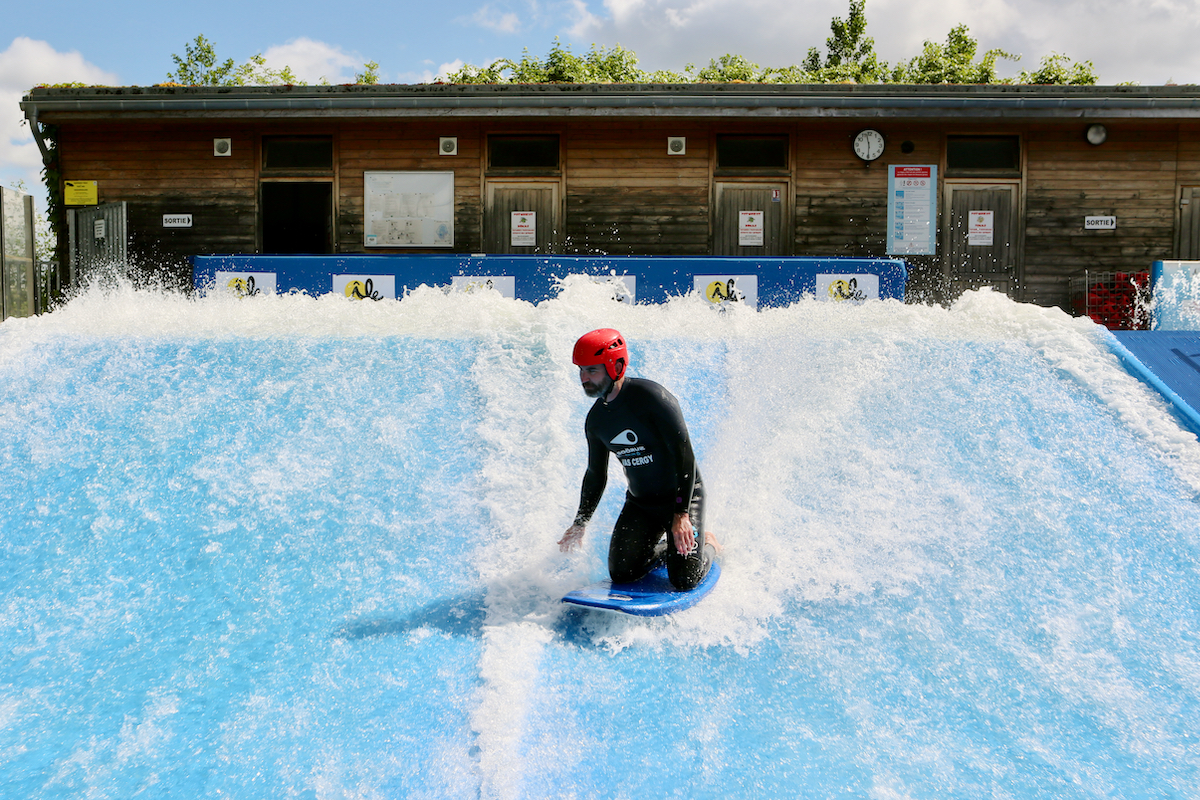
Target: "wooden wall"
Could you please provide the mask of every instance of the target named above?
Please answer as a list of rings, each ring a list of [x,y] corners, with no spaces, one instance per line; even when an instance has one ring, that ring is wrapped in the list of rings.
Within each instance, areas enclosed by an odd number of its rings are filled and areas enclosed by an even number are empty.
[[[388,122],[340,122],[336,128],[339,180],[337,219],[337,251],[347,253],[364,252],[364,171],[453,170],[455,186],[455,251],[470,253],[482,250],[481,164],[483,139],[478,123],[460,121],[443,123],[398,121]],[[441,156],[437,150],[440,136],[458,136],[458,156]],[[394,251],[372,248],[370,252],[414,252],[407,248]]]
[[[163,275],[169,284],[190,285],[191,277],[185,259],[188,254],[252,252],[255,246],[256,176],[252,129],[242,125],[198,125],[184,127],[162,124],[84,124],[60,126],[58,143],[63,180],[97,180],[99,202],[127,201],[130,254],[134,267]],[[162,214],[193,213],[194,227],[187,229],[163,229]],[[220,158],[212,157],[214,137],[234,137],[233,154]]]
[[[673,124],[627,122],[571,124],[565,132],[566,234],[564,252],[582,255],[598,254],[703,255],[709,253],[709,137],[707,129],[694,123]],[[667,140],[669,136],[686,136],[686,152],[682,155],[668,155]]]
[[[1085,126],[1081,123],[1059,127],[1037,126],[1025,131],[1026,175],[1024,270],[1027,300],[1049,304],[1063,304],[1069,278],[1084,271],[1148,271],[1153,261],[1173,258],[1177,186],[1186,176],[1179,168],[1180,133],[1176,125],[1110,124],[1107,142],[1096,147],[1084,141]],[[1106,231],[1085,231],[1084,218],[1088,215],[1117,217],[1117,228]]]
[[[791,164],[785,175],[792,254],[823,256],[885,256],[887,164],[938,164],[945,179],[944,142],[947,134],[1016,134],[1023,142],[1021,298],[1045,304],[1068,305],[1068,278],[1082,270],[1145,271],[1154,260],[1175,257],[1179,186],[1200,184],[1200,125],[1130,121],[1109,123],[1109,141],[1097,147],[1085,142],[1083,121],[1026,125],[938,120],[762,119],[717,120],[492,118],[423,120],[329,119],[316,121],[61,122],[59,145],[64,180],[98,180],[100,201],[126,200],[135,258],[184,279],[187,254],[254,253],[261,240],[257,214],[259,141],[264,134],[329,133],[335,141],[335,251],[363,252],[363,173],[367,170],[453,170],[456,178],[455,252],[481,252],[484,243],[485,147],[488,132],[555,132],[562,136],[561,194],[565,225],[556,249],[569,254],[705,255],[711,252],[715,138],[720,133],[786,133],[791,139]],[[910,298],[945,301],[947,268],[940,256],[910,258]],[[887,148],[881,160],[865,166],[850,150],[855,132],[873,126],[886,136]],[[1114,231],[1083,231],[1084,216],[1113,215],[1119,220]],[[162,229],[162,214],[191,213],[195,224],[191,229]],[[457,136],[457,156],[438,155],[439,136]],[[667,136],[686,136],[686,155],[667,155]],[[233,155],[215,158],[211,140],[232,137]],[[911,153],[900,152],[903,141],[911,143]]]

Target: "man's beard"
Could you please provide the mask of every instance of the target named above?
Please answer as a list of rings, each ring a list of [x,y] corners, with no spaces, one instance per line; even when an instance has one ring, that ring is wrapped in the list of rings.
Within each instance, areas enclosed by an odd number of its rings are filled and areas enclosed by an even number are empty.
[[[613,380],[606,375],[600,384],[586,383],[583,384],[583,388],[587,396],[591,398],[601,397],[608,394],[613,385]]]

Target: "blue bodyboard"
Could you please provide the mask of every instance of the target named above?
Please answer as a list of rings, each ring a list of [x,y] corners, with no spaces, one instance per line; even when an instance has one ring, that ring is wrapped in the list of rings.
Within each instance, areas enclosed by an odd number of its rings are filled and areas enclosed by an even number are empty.
[[[641,579],[633,583],[617,584],[605,580],[571,592],[562,598],[562,602],[586,607],[619,612],[637,616],[656,616],[669,614],[689,608],[697,603],[715,587],[720,575],[720,569],[715,560],[706,575],[696,587],[689,591],[676,591],[668,580],[666,566],[662,563]]]

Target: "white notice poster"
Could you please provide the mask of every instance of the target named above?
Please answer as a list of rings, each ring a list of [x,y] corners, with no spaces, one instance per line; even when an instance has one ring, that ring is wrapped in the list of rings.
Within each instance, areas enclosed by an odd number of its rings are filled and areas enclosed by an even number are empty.
[[[762,246],[764,242],[764,211],[746,211],[739,211],[738,242],[739,246]]]
[[[994,212],[990,210],[973,210],[968,212],[968,246],[992,246],[994,238]]]
[[[528,211],[514,211],[511,216],[511,236],[510,245],[516,247],[531,247],[536,246],[536,212]]]
[[[365,171],[364,176],[364,247],[453,247],[454,197],[454,173],[446,171]]]
[[[888,170],[888,222],[887,255],[901,255],[936,254],[936,205],[937,167],[933,165],[889,165]]]

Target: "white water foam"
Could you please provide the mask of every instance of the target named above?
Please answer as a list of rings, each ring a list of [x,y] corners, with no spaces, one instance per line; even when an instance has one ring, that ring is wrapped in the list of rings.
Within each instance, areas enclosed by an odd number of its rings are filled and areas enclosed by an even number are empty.
[[[712,501],[708,525],[726,544],[723,579],[711,598],[691,611],[652,621],[595,617],[585,623],[592,642],[608,650],[728,648],[744,655],[762,644],[792,603],[834,603],[881,594],[901,597],[971,559],[981,533],[1010,509],[992,507],[942,456],[963,440],[942,439],[937,404],[988,391],[989,355],[1020,361],[1043,380],[1029,391],[1040,410],[1074,388],[1090,397],[1112,428],[1140,443],[1177,478],[1179,498],[1200,495],[1200,442],[1181,428],[1158,396],[1123,370],[1094,324],[1053,310],[1017,304],[991,292],[970,293],[949,309],[885,302],[850,308],[808,300],[783,309],[715,311],[695,296],[652,307],[612,303],[606,290],[582,279],[567,281],[559,298],[534,305],[490,293],[454,294],[422,287],[399,302],[363,303],[336,297],[191,298],[120,287],[88,291],[52,315],[0,325],[0,367],[41,361],[39,345],[60,339],[204,341],[210,339],[387,340],[402,348],[405,337],[470,340],[476,350],[464,388],[482,398],[481,419],[454,421],[482,452],[476,499],[488,512],[481,529],[447,532],[476,542],[471,563],[486,591],[479,686],[469,720],[476,738],[482,797],[523,796],[528,710],[543,687],[547,650],[560,645],[561,594],[602,574],[607,530],[619,505],[623,479],[614,466],[606,498],[581,555],[562,557],[555,543],[573,516],[585,457],[581,423],[588,407],[569,359],[574,338],[593,327],[618,327],[635,345],[634,373],[660,381],[680,397],[696,439]],[[272,488],[295,480],[325,481],[321,466],[296,451],[253,472],[268,503]],[[160,717],[174,712],[166,695],[124,726],[117,750],[125,755],[149,750]],[[1006,427],[988,428],[988,414],[1004,415],[1020,394],[1017,390],[994,402],[980,395],[980,429],[990,458],[1003,459]],[[868,425],[864,413],[890,414],[898,425],[920,425],[918,435],[889,438],[889,427]],[[1040,669],[1067,681],[1077,649],[1067,646]],[[0,403],[0,420],[15,428],[24,410]],[[1036,473],[1042,466],[1025,450],[1014,472]],[[286,393],[291,387],[272,378],[259,385],[261,393]],[[49,463],[62,454],[46,441],[37,459]],[[940,382],[955,391],[922,393],[922,384]],[[904,793],[882,778],[877,795]],[[932,406],[915,411],[904,407],[915,395]],[[213,462],[208,479],[220,482],[222,465]],[[979,379],[963,378],[958,369],[984,371]],[[1159,737],[1149,721],[1138,737]],[[1117,676],[1111,684],[1138,702]],[[1071,641],[1068,620],[1056,637]],[[324,779],[337,786],[336,763]]]

